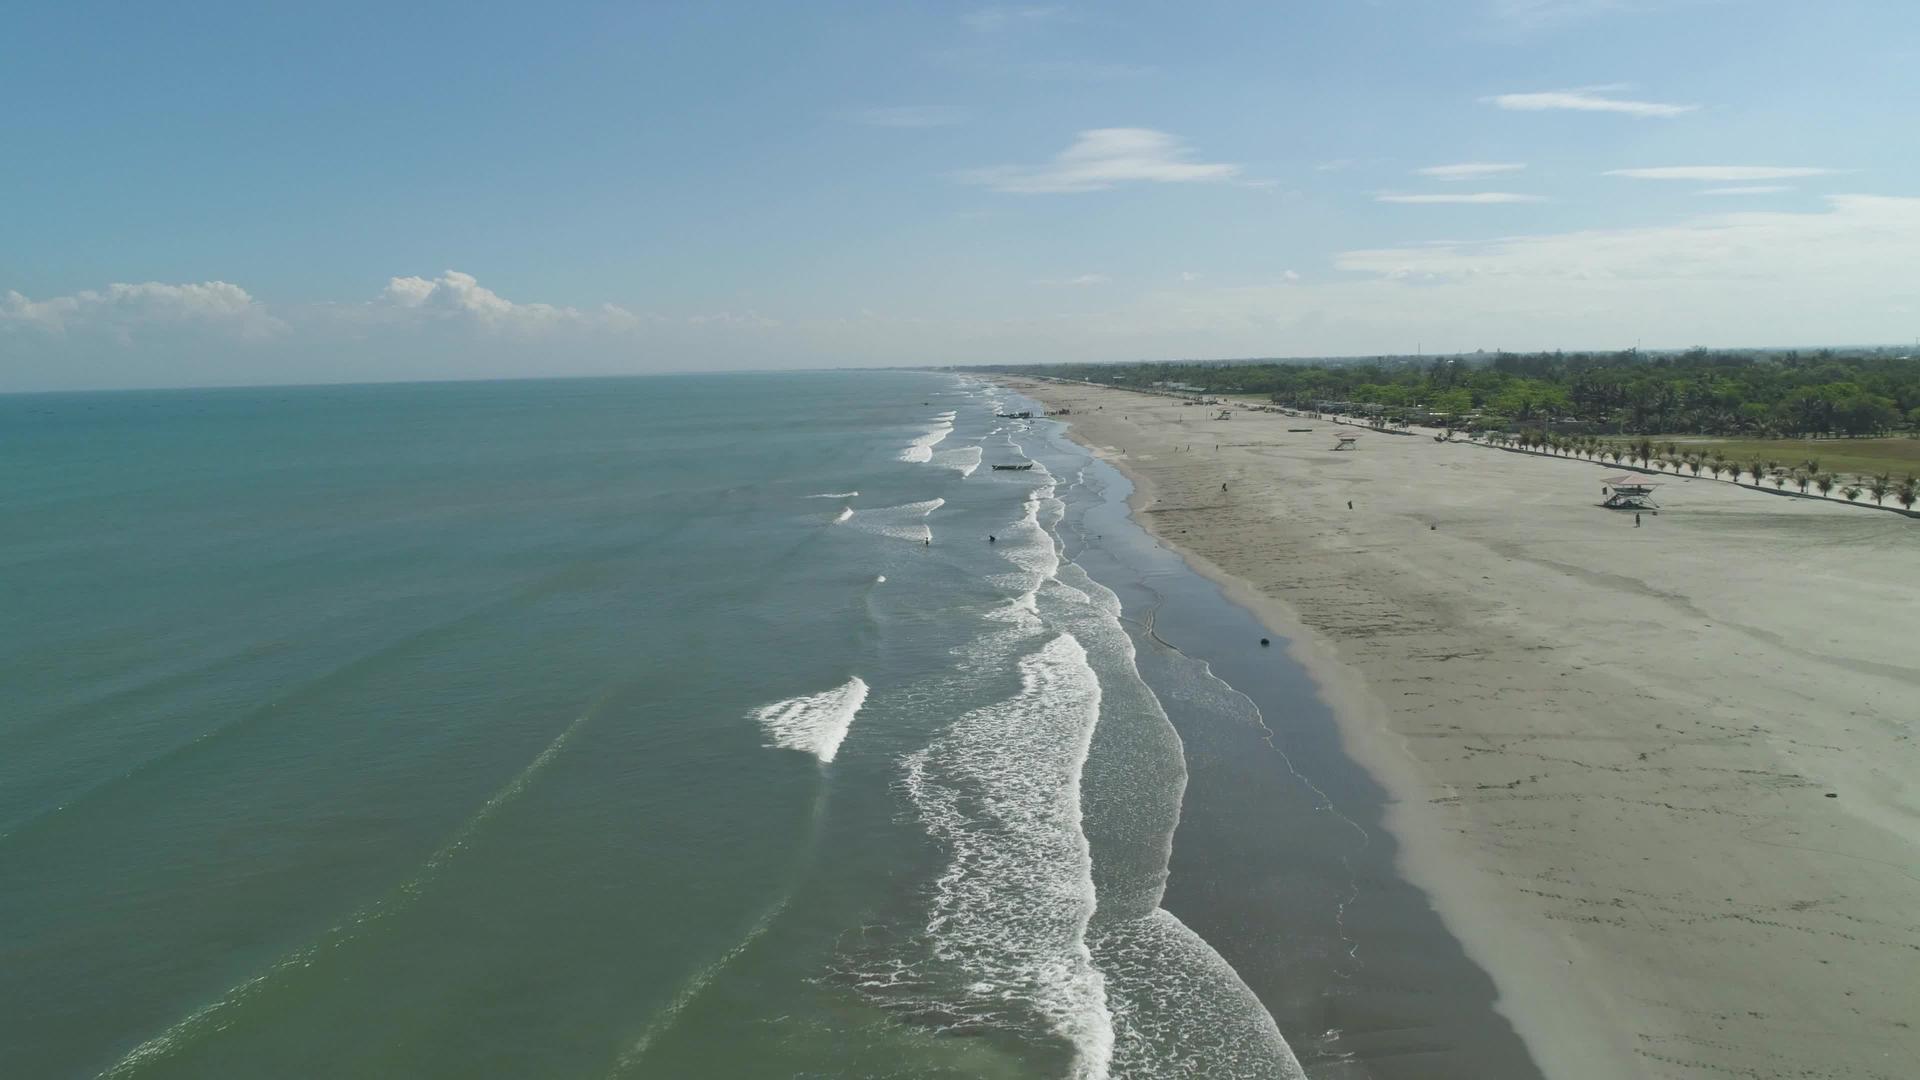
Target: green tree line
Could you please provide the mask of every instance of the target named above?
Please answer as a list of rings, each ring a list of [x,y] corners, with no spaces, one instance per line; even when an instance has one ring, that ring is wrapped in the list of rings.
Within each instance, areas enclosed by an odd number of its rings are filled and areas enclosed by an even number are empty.
[[[1533,427],[1550,420],[1584,421],[1612,433],[1689,433],[1767,437],[1865,436],[1920,428],[1920,358],[1887,350],[1782,352],[1693,350],[1682,353],[1546,353],[1306,362],[1158,362],[1100,365],[1046,365],[995,368],[1145,389],[1167,381],[1203,386],[1210,392],[1267,395],[1280,404],[1307,408],[1320,401],[1364,402],[1392,411],[1419,408],[1480,428]]]

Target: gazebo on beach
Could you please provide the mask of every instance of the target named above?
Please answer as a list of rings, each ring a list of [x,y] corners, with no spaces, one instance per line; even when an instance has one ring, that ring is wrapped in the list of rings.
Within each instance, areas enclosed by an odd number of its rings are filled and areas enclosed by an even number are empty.
[[[1336,451],[1342,451],[1357,450],[1357,443],[1358,435],[1346,435],[1336,434],[1337,444],[1332,449]]]
[[[1603,479],[1603,494],[1605,498],[1601,506],[1609,509],[1658,511],[1659,507],[1652,497],[1657,482],[1640,476],[1624,474]]]

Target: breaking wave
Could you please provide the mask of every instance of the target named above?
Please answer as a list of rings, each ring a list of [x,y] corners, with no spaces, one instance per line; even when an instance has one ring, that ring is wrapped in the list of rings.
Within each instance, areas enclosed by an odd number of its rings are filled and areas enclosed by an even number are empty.
[[[856,675],[845,684],[832,690],[789,699],[755,709],[752,714],[773,741],[770,745],[810,753],[823,762],[832,762],[869,693],[869,686]]]
[[[907,759],[906,790],[928,830],[952,852],[949,867],[936,881],[927,933],[935,960],[960,976],[947,1009],[982,1022],[1010,1010],[1031,1011],[1074,1048],[1074,1077],[1099,1078],[1109,1075],[1114,1036],[1102,975],[1094,966],[1085,936],[1095,905],[1090,852],[1082,826],[1078,785],[1099,714],[1100,685],[1078,640],[1064,632],[1019,662],[1022,690],[1013,699],[965,713],[942,738]]]
[[[855,512],[847,521],[851,527],[871,534],[912,541],[928,542],[931,538],[931,530],[926,520],[932,512],[945,505],[945,499],[934,499],[888,507],[874,508]]]

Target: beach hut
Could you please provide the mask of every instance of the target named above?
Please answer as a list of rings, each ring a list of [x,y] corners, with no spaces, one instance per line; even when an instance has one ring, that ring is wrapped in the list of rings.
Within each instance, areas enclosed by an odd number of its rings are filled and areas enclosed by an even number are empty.
[[[1342,451],[1357,450],[1357,443],[1358,435],[1347,435],[1342,434],[1336,435],[1337,441],[1336,447],[1331,448],[1335,451]]]
[[[1642,476],[1624,474],[1603,479],[1603,507],[1611,509],[1657,511],[1659,507],[1652,497],[1657,482]]]

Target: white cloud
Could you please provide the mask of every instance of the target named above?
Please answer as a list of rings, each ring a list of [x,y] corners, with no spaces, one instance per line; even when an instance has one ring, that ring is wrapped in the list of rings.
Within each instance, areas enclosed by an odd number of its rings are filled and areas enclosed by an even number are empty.
[[[955,125],[965,122],[967,115],[964,109],[948,106],[895,106],[865,108],[854,111],[850,116],[854,122],[874,127],[915,129]]]
[[[1705,189],[1697,193],[1706,196],[1748,196],[1781,193],[1797,190],[1792,185],[1743,185]]]
[[[1282,279],[1288,282],[1296,282],[1301,280],[1301,275],[1293,270],[1290,269],[1283,272]]]
[[[1480,192],[1476,193],[1414,194],[1380,194],[1375,196],[1375,201],[1385,203],[1410,204],[1469,204],[1482,205],[1539,203],[1547,201],[1545,197],[1536,195],[1505,192]]]
[[[599,329],[628,329],[643,319],[621,306],[609,304],[589,310],[543,303],[518,303],[505,298],[478,283],[473,275],[450,269],[436,279],[408,276],[391,278],[376,307],[431,318],[463,320],[486,329],[525,333],[558,326]]]
[[[1087,273],[1062,279],[1041,279],[1034,283],[1040,285],[1078,287],[1105,284],[1110,282],[1110,276],[1099,273]]]
[[[1648,180],[1731,182],[1755,181],[1819,176],[1836,174],[1839,170],[1814,167],[1732,166],[1678,166],[1672,167],[1637,168],[1609,170],[1605,175]]]
[[[1072,337],[1055,330],[1054,354],[1088,357],[1363,354],[1412,348],[1415,339],[1443,349],[1624,348],[1640,336],[1649,345],[1796,345],[1909,340],[1915,310],[1911,287],[1912,252],[1920,249],[1920,199],[1852,195],[1830,198],[1819,212],[1717,212],[1672,225],[1594,230],[1341,253],[1332,276],[1210,289],[1170,284],[1125,310],[1086,315]]]
[[[1179,274],[1180,281],[1191,283],[1201,280],[1202,276],[1200,273],[1189,271],[1184,271]]]
[[[1668,282],[1686,280],[1748,285],[1767,280],[1788,292],[1808,288],[1830,271],[1852,268],[1845,279],[1868,277],[1901,260],[1909,261],[1920,236],[1920,198],[1845,195],[1829,197],[1826,211],[1809,213],[1747,211],[1704,216],[1684,224],[1518,237],[1479,243],[1345,252],[1335,262],[1340,269],[1400,279],[1524,282]]]
[[[128,342],[142,331],[169,328],[211,328],[253,337],[275,333],[283,325],[243,288],[220,280],[200,283],[174,284],[156,282],[111,284],[103,290],[86,290],[37,302],[12,289],[0,297],[0,329],[29,329],[55,334],[103,331]]]
[[[1414,170],[1415,174],[1449,182],[1481,178],[1492,175],[1521,171],[1527,167],[1524,163],[1504,163],[1474,162],[1432,166]]]
[[[1156,130],[1137,128],[1109,128],[1082,131],[1075,142],[1046,165],[1030,166],[1005,165],[971,170],[960,175],[962,182],[983,185],[1002,192],[1028,194],[1085,192],[1108,189],[1120,183],[1137,182],[1171,183],[1228,181],[1239,175],[1239,165],[1191,161],[1192,154],[1177,137]]]
[[[1609,97],[1598,92],[1606,88],[1593,87],[1556,91],[1502,94],[1481,99],[1502,109],[1516,111],[1537,111],[1562,110],[1617,113],[1639,116],[1669,118],[1700,109],[1699,105],[1662,103]]]

